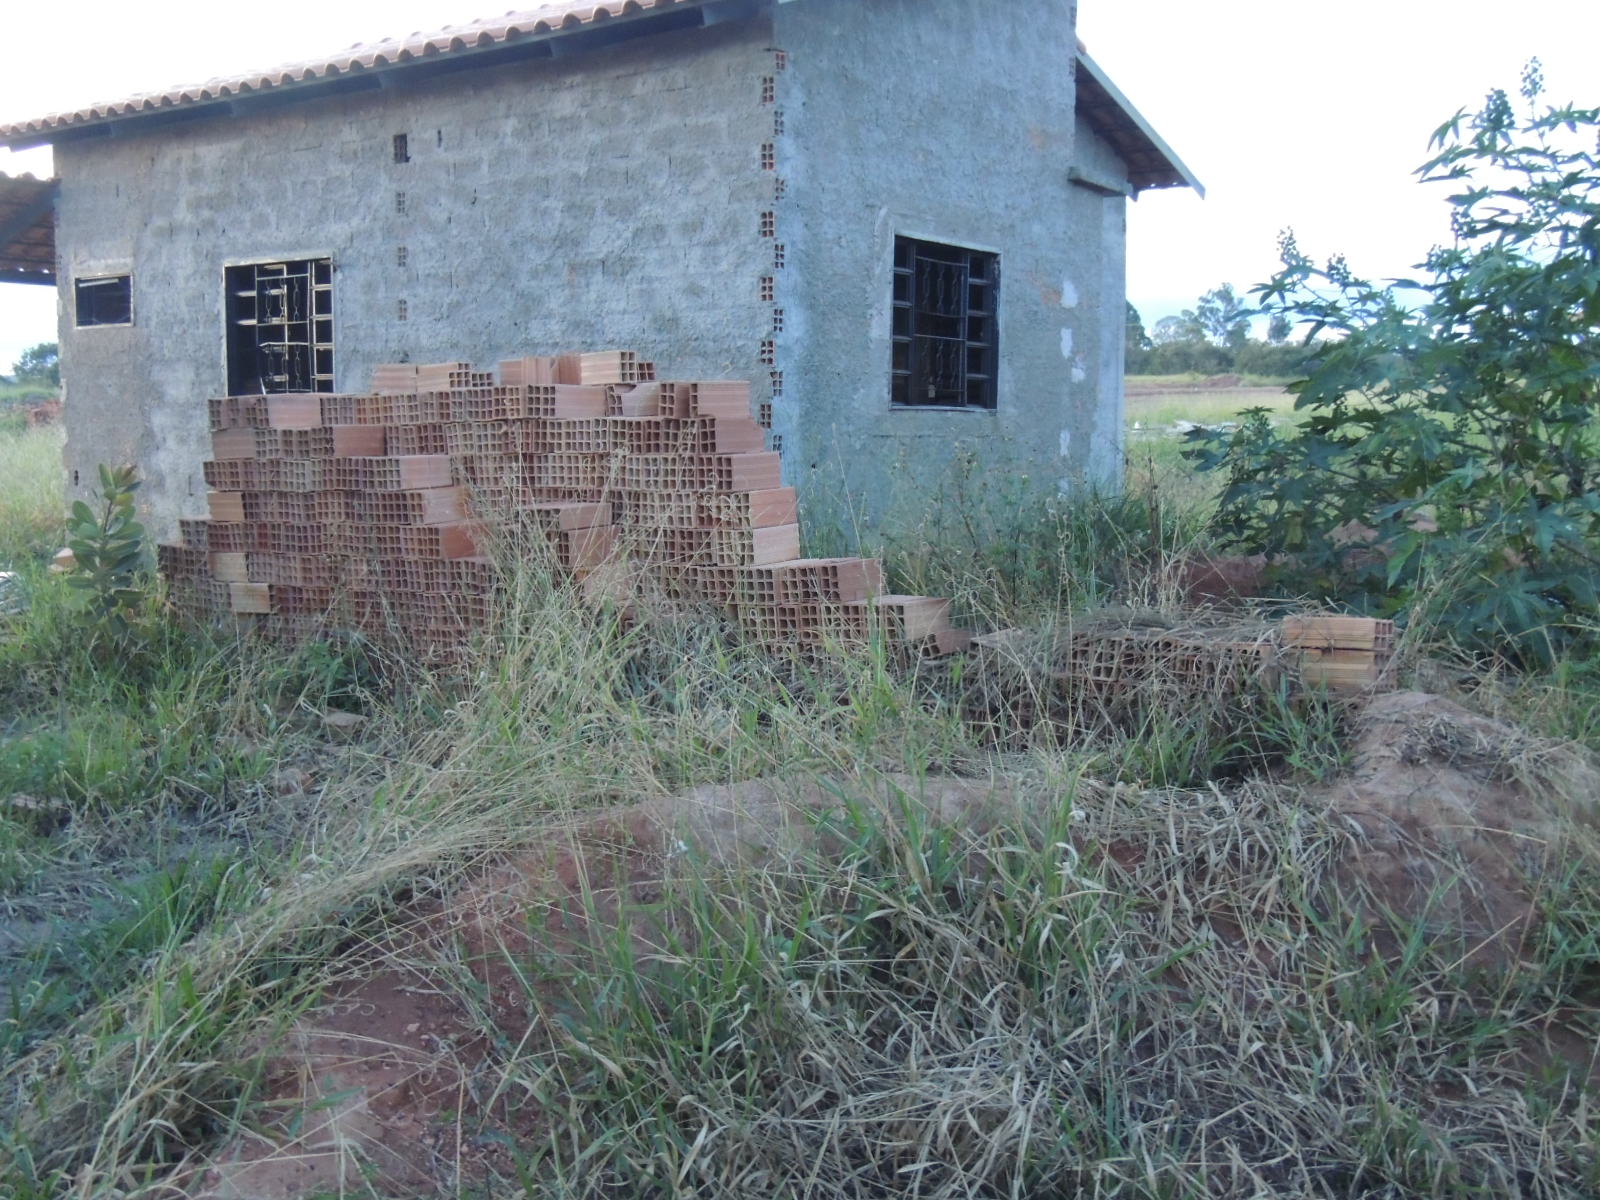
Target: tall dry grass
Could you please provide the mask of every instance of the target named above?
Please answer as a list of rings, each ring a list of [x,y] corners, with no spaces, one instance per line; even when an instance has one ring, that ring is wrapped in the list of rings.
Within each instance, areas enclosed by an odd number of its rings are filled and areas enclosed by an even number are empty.
[[[458,1006],[474,1105],[455,1114],[462,1138],[507,1149],[485,1177],[437,1176],[437,1195],[833,1197],[1589,1196],[1600,1186],[1585,1080],[1540,1048],[1549,1029],[1583,1021],[1600,957],[1600,862],[1577,858],[1541,894],[1548,930],[1523,964],[1485,979],[1417,923],[1397,922],[1379,947],[1369,899],[1343,889],[1335,866],[1354,846],[1351,826],[1312,802],[1316,781],[1342,769],[1342,714],[1281,695],[1230,708],[1158,686],[1119,713],[1010,741],[971,719],[972,664],[906,666],[880,645],[804,661],[741,645],[718,613],[644,606],[629,627],[511,548],[520,565],[502,611],[472,655],[432,671],[373,646],[286,654],[213,635],[170,671],[155,709],[148,681],[120,687],[125,713],[151,714],[162,737],[256,756],[212,772],[197,758],[143,784],[123,833],[202,810],[193,837],[230,837],[229,854],[140,891],[141,922],[90,931],[118,952],[83,958],[79,973],[17,975],[0,1022],[0,1188],[19,1198],[165,1196],[243,1131],[272,1118],[265,1072],[293,1026],[333,987],[379,958],[408,967]],[[544,1020],[528,1038],[509,1039],[485,1015],[479,983],[457,944],[420,936],[417,916],[509,856],[558,842],[597,809],[760,777],[821,782],[837,799],[799,852],[735,866],[685,853],[639,921],[653,936],[499,950],[512,974],[558,982],[522,997]],[[954,592],[964,610],[1001,620],[1113,601],[1172,602],[1165,565],[1187,539],[1181,514],[1156,522],[1130,506],[1081,507],[982,556],[994,527],[971,521],[972,541],[899,558],[898,578]],[[919,801],[930,779],[962,779],[997,796],[981,821],[938,822]],[[284,795],[268,772],[291,761],[319,776],[311,791]],[[319,719],[335,703],[365,718],[352,742]],[[345,1194],[397,1195],[380,1177],[355,1173]],[[44,672],[25,694],[43,705],[55,686]]]

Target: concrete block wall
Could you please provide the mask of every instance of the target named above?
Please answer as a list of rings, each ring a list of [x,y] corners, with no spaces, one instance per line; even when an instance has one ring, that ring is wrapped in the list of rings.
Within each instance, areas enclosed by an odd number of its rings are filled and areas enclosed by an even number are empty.
[[[1126,182],[1126,169],[1075,125],[1075,3],[1063,0],[979,4],[964,0],[807,0],[776,8],[775,37],[785,68],[777,78],[777,169],[784,180],[774,239],[784,250],[774,298],[784,317],[773,356],[786,386],[775,402],[774,429],[785,442],[788,480],[799,486],[809,514],[843,506],[869,526],[887,516],[915,512],[921,495],[936,490],[956,450],[964,447],[1047,493],[1090,480],[1112,484],[1120,474],[1123,199],[1086,191],[1068,180],[1077,155],[1089,155],[1101,175]],[[1001,266],[997,411],[891,410],[890,400],[892,254],[896,235],[997,252]]]
[[[761,362],[773,315],[762,291],[771,253],[760,220],[772,207],[773,174],[762,161],[770,137],[771,20],[765,15],[699,31],[663,34],[604,50],[448,75],[423,83],[246,118],[197,121],[138,136],[58,145],[61,314],[69,473],[91,488],[97,462],[138,462],[147,481],[142,497],[156,534],[169,536],[178,518],[203,514],[208,433],[203,398],[226,392],[223,271],[244,262],[328,257],[333,260],[336,390],[360,391],[378,363],[467,357],[478,363],[595,345],[634,345],[647,356],[667,356],[693,377],[756,379],[758,405],[767,401],[767,365]],[[77,330],[71,313],[71,280],[82,274],[131,273],[134,324]],[[395,134],[406,134],[409,163],[394,162]]]

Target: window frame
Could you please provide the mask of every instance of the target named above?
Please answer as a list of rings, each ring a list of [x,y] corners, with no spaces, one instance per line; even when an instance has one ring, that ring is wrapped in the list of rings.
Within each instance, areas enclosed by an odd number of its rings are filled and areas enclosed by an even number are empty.
[[[229,394],[333,393],[335,368],[334,259],[328,253],[228,262],[223,268],[224,370]],[[281,330],[282,339],[264,339],[262,330]],[[276,346],[281,371],[268,370]]]
[[[134,324],[131,272],[75,277],[73,283],[74,327],[80,329],[130,326]],[[126,301],[124,306],[113,311],[124,314],[121,319],[85,319],[84,301],[86,294],[93,300],[104,301],[106,292],[99,290],[120,283],[126,294]]]
[[[934,411],[996,413],[998,409],[999,317],[1001,261],[1000,252],[897,233],[892,242],[889,406],[892,412]],[[936,394],[912,400],[926,389]],[[939,355],[955,354],[938,363]]]

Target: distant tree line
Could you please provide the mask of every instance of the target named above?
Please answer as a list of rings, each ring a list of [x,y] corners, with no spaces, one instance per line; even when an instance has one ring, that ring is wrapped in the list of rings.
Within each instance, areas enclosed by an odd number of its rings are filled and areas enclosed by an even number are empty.
[[[1194,308],[1184,310],[1180,315],[1162,317],[1148,331],[1139,312],[1131,303],[1127,305],[1126,373],[1158,375],[1196,373],[1203,375],[1244,374],[1278,377],[1296,376],[1302,372],[1306,351],[1302,344],[1290,341],[1292,326],[1282,314],[1273,315],[1264,341],[1250,338],[1252,311],[1235,292],[1233,285],[1225,283],[1201,296]]]
[[[58,343],[42,343],[26,349],[13,365],[11,378],[8,382],[43,385],[53,388],[60,387],[60,377]],[[0,381],[5,381],[4,377],[0,375]]]

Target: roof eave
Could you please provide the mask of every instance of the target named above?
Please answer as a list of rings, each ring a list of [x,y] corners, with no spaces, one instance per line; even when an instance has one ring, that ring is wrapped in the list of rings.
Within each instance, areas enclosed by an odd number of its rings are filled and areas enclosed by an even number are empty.
[[[27,175],[13,177],[0,173],[0,283],[16,283],[50,285],[55,284],[55,203],[58,190],[58,180],[40,180]]]
[[[1104,71],[1080,46],[1077,56],[1080,86],[1085,76],[1102,92],[1117,110],[1119,121],[1127,133],[1147,144],[1148,149],[1160,158],[1167,169],[1158,178],[1142,183],[1133,183],[1135,194],[1143,190],[1167,187],[1190,187],[1202,198],[1206,193],[1204,185],[1112,81]]]
[[[49,124],[51,117],[0,126],[0,147],[16,150],[104,136],[116,136],[187,121],[249,114],[267,108],[312,101],[357,92],[408,86],[436,75],[498,65],[526,58],[555,57],[691,24],[698,28],[756,12],[763,0],[680,0],[666,8],[644,8],[582,23],[565,23],[540,33],[523,33],[488,44],[404,57],[374,66],[333,67],[265,87],[235,89],[198,99],[174,99],[172,94],[146,96],[138,108]]]

